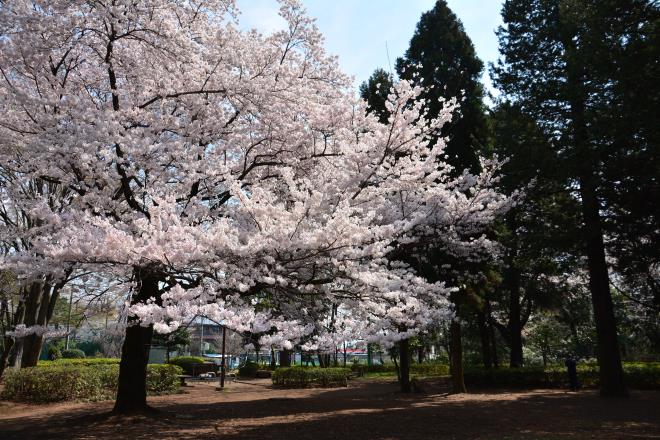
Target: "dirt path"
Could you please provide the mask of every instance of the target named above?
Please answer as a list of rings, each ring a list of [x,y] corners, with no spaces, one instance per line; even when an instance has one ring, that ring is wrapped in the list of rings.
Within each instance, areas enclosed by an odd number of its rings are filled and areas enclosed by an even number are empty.
[[[247,383],[230,383],[226,392],[217,392],[214,384],[195,384],[182,394],[150,398],[151,404],[164,412],[156,418],[133,417],[129,418],[108,417],[113,402],[67,404],[29,405],[0,402],[0,439],[152,439],[332,439],[511,439],[660,439],[660,392],[634,392],[628,400],[610,400],[598,398],[595,392],[587,391],[575,394],[554,390],[519,392],[476,393],[467,395],[423,394],[403,395],[397,392],[396,384],[386,381],[354,381],[348,389],[277,390],[269,387],[269,380],[257,380]]]

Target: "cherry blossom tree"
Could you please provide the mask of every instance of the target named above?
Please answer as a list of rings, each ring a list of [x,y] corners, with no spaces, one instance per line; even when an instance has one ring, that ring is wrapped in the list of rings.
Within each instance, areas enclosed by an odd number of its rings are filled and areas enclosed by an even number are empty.
[[[133,279],[129,319],[122,354],[116,412],[146,411],[145,376],[148,347],[153,331],[170,332],[194,315],[206,316],[240,332],[262,333],[263,343],[284,348],[306,336],[308,349],[327,349],[338,341],[336,326],[318,325],[322,310],[335,306],[346,337],[397,342],[451,312],[446,297],[455,287],[426,281],[398,256],[432,243],[464,259],[492,250],[492,244],[479,234],[511,201],[492,189],[497,164],[484,161],[481,175],[462,174],[454,179],[443,159],[443,140],[430,147],[429,141],[451,117],[457,102],[448,100],[438,118],[427,118],[424,102],[415,99],[423,90],[402,80],[389,92],[387,124],[381,124],[353,94],[351,79],[340,72],[335,59],[324,53],[322,36],[296,0],[280,1],[286,28],[270,35],[237,30],[237,13],[231,0],[197,1],[141,1],[26,0],[4,2],[0,8],[0,64],[1,80],[0,162],[22,179],[39,179],[71,193],[69,202],[54,205],[44,198],[19,199],[39,225],[20,232],[32,250],[8,255],[3,264],[17,271],[37,271],[70,265]]]

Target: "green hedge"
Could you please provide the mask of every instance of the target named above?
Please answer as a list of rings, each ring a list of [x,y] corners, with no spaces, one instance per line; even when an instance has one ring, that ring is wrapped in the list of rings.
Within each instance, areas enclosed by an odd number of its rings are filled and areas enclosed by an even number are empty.
[[[238,367],[239,377],[248,378],[253,378],[257,376],[257,371],[260,370],[260,366],[257,362],[248,361],[244,364]]]
[[[175,357],[169,360],[169,364],[174,365],[181,367],[186,375],[194,375],[199,373],[197,366],[202,365],[206,362],[202,357],[190,356],[178,356],[180,357]]]
[[[169,364],[175,365],[183,367],[184,365],[197,364],[201,364],[205,363],[204,358],[195,356],[178,356],[170,359]]]
[[[410,364],[410,371],[412,375],[423,375],[427,376],[440,375],[449,375],[449,366],[441,363],[423,363],[421,364],[415,363]],[[350,367],[352,371],[360,372],[363,375],[369,373],[389,373],[396,374],[396,368],[394,364],[374,364],[370,366],[362,364],[355,364]]]
[[[351,369],[347,368],[320,368],[314,367],[310,368],[304,367],[287,367],[274,370],[272,377],[272,381],[275,386],[279,386],[287,388],[305,388],[310,386],[333,387],[346,386],[347,382],[351,375]]]
[[[515,369],[503,368],[489,370],[474,367],[466,368],[464,376],[466,385],[471,386],[496,387],[527,388],[553,388],[566,387],[568,380],[566,367],[562,365],[553,365],[545,368],[541,366],[524,367]],[[624,363],[623,367],[627,386],[638,389],[660,389],[660,363]],[[582,363],[577,365],[578,378],[583,387],[597,387],[599,382],[599,369],[597,364]]]
[[[38,361],[38,367],[64,366],[69,365],[83,366],[102,365],[117,365],[121,362],[119,358],[86,358],[82,359],[59,359],[52,361]]]
[[[4,379],[4,389],[0,397],[7,400],[24,401],[39,403],[75,400],[97,401],[115,398],[120,365],[108,363],[104,364],[86,365],[71,363],[59,365],[52,365],[60,363],[56,361],[49,365],[8,371]],[[163,394],[177,391],[180,382],[177,376],[182,372],[181,368],[173,365],[162,365],[150,364],[147,368],[147,390],[149,394]]]
[[[149,364],[147,367],[147,376],[146,380],[148,393],[152,395],[169,394],[176,392],[179,389],[180,383],[178,376],[183,373],[183,369],[180,367],[175,365],[161,364]]]
[[[551,365],[545,368],[541,366],[535,366],[513,369],[506,367],[490,370],[474,366],[466,366],[464,374],[465,383],[469,386],[486,387],[531,388],[554,388],[567,387],[568,378],[565,365]],[[660,362],[625,362],[623,366],[627,385],[632,388],[641,389],[660,389]],[[599,369],[596,363],[578,363],[577,367],[579,379],[583,387],[597,387],[599,380]],[[449,375],[449,368],[447,364],[433,363],[425,363],[421,364],[413,363],[411,367],[411,375],[426,376],[440,376]],[[353,365],[350,369],[364,373],[382,373],[395,375],[396,371],[393,363],[383,365]]]

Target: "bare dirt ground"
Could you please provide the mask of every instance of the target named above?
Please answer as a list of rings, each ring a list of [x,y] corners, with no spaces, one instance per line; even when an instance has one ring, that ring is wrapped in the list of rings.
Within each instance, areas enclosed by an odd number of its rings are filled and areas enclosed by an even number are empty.
[[[394,382],[381,380],[353,380],[348,388],[289,390],[272,389],[269,380],[256,380],[249,382],[230,383],[224,392],[215,391],[215,383],[198,383],[186,388],[182,394],[150,398],[150,404],[161,411],[154,417],[121,417],[108,415],[113,402],[30,405],[0,402],[0,439],[167,439],[387,439],[507,439],[512,440],[553,439],[660,439],[660,391],[634,391],[629,399],[621,400],[600,399],[595,391],[572,393],[556,390],[538,390],[519,392],[476,392],[466,395],[449,395],[431,390],[431,394],[400,394]]]

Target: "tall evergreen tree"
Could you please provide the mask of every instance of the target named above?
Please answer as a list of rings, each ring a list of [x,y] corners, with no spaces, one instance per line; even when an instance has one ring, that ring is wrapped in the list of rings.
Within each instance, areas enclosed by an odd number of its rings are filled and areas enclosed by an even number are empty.
[[[657,7],[652,0],[506,0],[503,9],[504,26],[498,30],[502,60],[493,70],[495,82],[505,95],[533,117],[552,142],[562,171],[556,177],[574,192],[581,205],[582,246],[587,263],[597,336],[601,391],[603,395],[626,396],[606,257],[605,235],[608,219],[608,205],[617,206],[626,198],[619,198],[609,188],[622,186],[608,175],[617,158],[642,155],[649,157],[647,143],[652,141],[650,137],[640,140],[641,123],[624,114],[625,102],[630,103],[621,69],[635,58],[628,56],[633,42],[647,49],[652,44],[650,36],[653,22],[657,22]],[[623,133],[609,122],[614,114],[640,128],[635,136],[627,136],[628,143],[614,142],[606,127]],[[638,192],[641,186],[648,186],[646,170],[627,176]],[[650,93],[657,95],[657,83],[648,81],[652,76],[647,72],[638,74],[647,79]],[[617,221],[620,227],[633,224],[629,217]]]
[[[361,84],[359,90],[361,98],[367,102],[369,112],[374,113],[379,117],[379,121],[384,124],[388,122],[389,112],[386,107],[387,98],[393,85],[392,75],[386,72],[384,69],[378,68],[374,72],[369,79]]]
[[[556,179],[556,174],[560,173],[551,144],[532,118],[521,111],[519,107],[507,102],[501,102],[492,112],[490,118],[493,152],[506,160],[501,171],[502,177],[499,183],[501,190],[509,194],[526,186],[526,197],[507,213],[496,233],[504,249],[503,256],[504,266],[501,271],[501,284],[493,296],[500,305],[499,315],[507,318],[502,323],[491,318],[510,348],[510,367],[519,367],[523,365],[523,329],[531,315],[538,308],[548,305],[556,288],[547,281],[549,277],[571,271],[574,261],[571,257],[577,232],[572,227],[575,223],[576,203]]]
[[[461,22],[450,9],[445,0],[438,0],[433,9],[422,15],[408,49],[403,57],[397,60],[396,69],[400,77],[432,88],[427,91],[422,97],[427,100],[427,105],[431,115],[436,116],[442,108],[438,98],[464,97],[460,107],[460,114],[455,115],[453,121],[443,127],[441,136],[449,136],[446,152],[449,162],[459,173],[466,169],[474,171],[479,168],[478,154],[485,149],[487,134],[483,101],[483,88],[480,82],[483,64],[476,55],[474,47]]]

